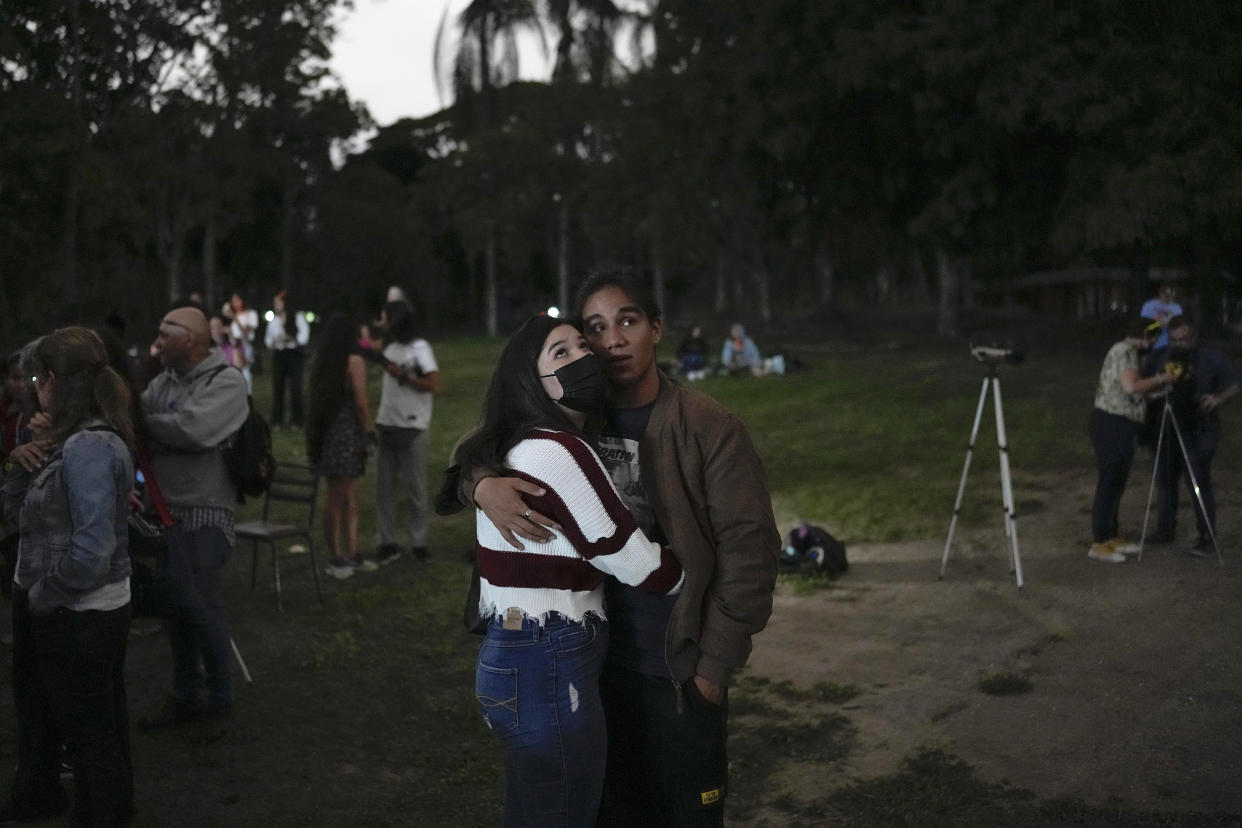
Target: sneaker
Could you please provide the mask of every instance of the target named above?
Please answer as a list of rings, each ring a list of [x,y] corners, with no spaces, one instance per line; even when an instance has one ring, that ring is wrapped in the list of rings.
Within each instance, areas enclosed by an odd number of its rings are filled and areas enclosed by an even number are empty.
[[[356,571],[369,572],[377,571],[380,565],[373,560],[364,558],[360,556],[351,560],[351,564]]]
[[[326,574],[339,580],[343,580],[351,577],[354,573],[354,567],[349,559],[341,558],[332,558],[325,570]]]
[[[154,715],[137,720],[137,729],[145,732],[175,727],[204,718],[207,714],[207,706],[201,702],[189,702],[170,695],[165,701],[162,707]]]
[[[1125,555],[1115,551],[1112,548],[1107,542],[1102,543],[1092,543],[1087,556],[1091,559],[1111,563],[1124,563],[1126,559]]]
[[[1116,537],[1106,543],[1112,550],[1125,556],[1137,556],[1140,552],[1140,547],[1135,543]]]
[[[428,547],[424,546],[415,546],[411,548],[411,553],[416,560],[420,561],[424,561],[428,560],[430,555]]]
[[[401,556],[401,551],[395,544],[386,544],[380,546],[377,550],[376,555],[376,559],[379,565],[386,565],[398,560]]]

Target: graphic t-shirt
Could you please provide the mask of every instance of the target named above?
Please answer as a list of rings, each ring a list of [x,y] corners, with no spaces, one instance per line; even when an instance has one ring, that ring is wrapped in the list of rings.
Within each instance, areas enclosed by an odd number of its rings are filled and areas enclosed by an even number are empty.
[[[669,678],[665,649],[666,631],[676,596],[657,596],[644,594],[609,577],[605,582],[606,611],[610,626],[609,659],[622,667],[647,675]],[[610,410],[598,442],[602,460],[622,501],[633,515],[639,527],[652,542],[665,543],[667,538],[658,523],[643,483],[639,455],[639,444],[651,415],[654,403],[638,408]]]
[[[394,428],[410,428],[424,430],[430,425],[433,408],[433,394],[401,383],[385,371],[381,381],[381,398],[375,420],[377,425]],[[409,343],[391,343],[384,348],[383,356],[408,371],[413,369],[423,375],[439,371],[430,343],[423,339],[416,339]]]
[[[1119,341],[1111,347],[1104,361],[1098,381],[1094,404],[1095,407],[1108,413],[1124,417],[1141,425],[1145,418],[1146,408],[1145,400],[1142,394],[1131,395],[1126,393],[1122,387],[1120,377],[1122,372],[1127,369],[1138,371],[1139,364],[1137,350],[1125,341]]]

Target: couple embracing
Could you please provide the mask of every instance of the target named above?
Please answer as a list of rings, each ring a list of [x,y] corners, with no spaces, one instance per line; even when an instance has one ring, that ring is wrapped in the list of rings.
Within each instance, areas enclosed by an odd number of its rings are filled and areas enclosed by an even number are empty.
[[[727,687],[732,673],[746,663],[754,636],[770,616],[780,543],[761,462],[741,421],[708,398],[670,383],[657,368],[654,350],[662,334],[661,311],[646,287],[624,270],[597,271],[579,289],[575,305],[582,328],[543,315],[527,321],[505,347],[485,398],[482,425],[459,445],[455,459],[464,471],[462,496],[476,505],[481,616],[490,619],[478,659],[476,692],[485,720],[506,748],[504,825],[722,825],[726,782]]]

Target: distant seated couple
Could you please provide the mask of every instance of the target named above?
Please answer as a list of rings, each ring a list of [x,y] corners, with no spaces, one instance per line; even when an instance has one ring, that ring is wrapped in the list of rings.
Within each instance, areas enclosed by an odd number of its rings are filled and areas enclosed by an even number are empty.
[[[656,368],[655,348],[662,335],[661,313],[646,286],[621,269],[596,272],[580,287],[575,305],[582,327],[542,315],[528,320],[504,347],[485,398],[481,425],[463,439],[454,456],[462,471],[460,496],[476,506],[480,614],[489,621],[477,662],[476,693],[484,719],[506,748],[504,825],[722,825],[727,783],[727,686],[770,616],[780,546],[762,465],[745,429],[737,418],[703,395],[670,383]]]
[[[767,358],[763,358],[757,346],[739,322],[731,326],[729,335],[722,346],[721,363],[731,376],[778,374],[785,374],[785,365],[784,356],[780,354]]]

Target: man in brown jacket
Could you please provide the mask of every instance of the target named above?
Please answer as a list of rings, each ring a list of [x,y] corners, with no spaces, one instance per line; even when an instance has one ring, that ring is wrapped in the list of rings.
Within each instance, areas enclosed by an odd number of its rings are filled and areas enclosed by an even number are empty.
[[[576,303],[587,340],[603,363],[610,387],[610,410],[599,439],[602,457],[616,488],[650,539],[669,544],[687,574],[681,594],[672,598],[645,596],[609,579],[607,599],[611,643],[601,687],[608,723],[608,767],[599,820],[600,825],[722,825],[727,771],[726,749],[727,687],[732,673],[747,662],[752,636],[764,628],[770,614],[781,540],[774,521],[763,466],[741,421],[710,398],[668,382],[655,365],[655,347],[663,333],[660,311],[646,287],[624,271],[600,271],[579,287]],[[510,478],[486,478],[475,488],[474,501],[511,542],[546,540],[552,521],[527,509],[519,494],[538,488]]]

